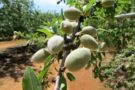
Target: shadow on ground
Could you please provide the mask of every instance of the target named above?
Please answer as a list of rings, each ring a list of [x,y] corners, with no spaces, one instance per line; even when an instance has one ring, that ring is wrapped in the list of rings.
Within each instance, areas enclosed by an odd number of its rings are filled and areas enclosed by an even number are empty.
[[[20,46],[11,47],[13,48],[8,48],[3,51],[0,51],[0,78],[2,78],[8,76],[12,77],[15,81],[19,81],[18,80],[21,76],[22,78],[23,72],[26,66],[33,66],[34,68],[33,64],[29,59],[34,52],[36,52],[37,48],[36,46],[22,45],[18,45]]]

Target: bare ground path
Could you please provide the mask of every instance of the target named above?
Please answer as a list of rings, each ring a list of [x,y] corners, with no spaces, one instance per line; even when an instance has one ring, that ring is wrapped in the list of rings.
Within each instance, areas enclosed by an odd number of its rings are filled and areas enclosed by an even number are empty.
[[[11,41],[4,41],[0,42],[0,49],[3,49],[15,46],[23,43],[24,42],[26,41],[23,40],[15,40]]]
[[[18,51],[14,51],[6,57],[4,57],[0,56],[0,90],[22,90],[22,87],[21,83],[23,72],[26,66],[32,66],[34,70],[38,70],[41,65],[36,65],[30,62],[29,57],[30,59],[31,54],[27,53],[24,52],[24,53]],[[90,69],[88,70],[82,70],[78,72],[74,73],[72,73],[76,76],[76,80],[72,82],[71,83],[68,79],[67,82],[68,86],[68,90],[111,90],[106,88],[105,88],[101,82],[97,79],[94,79],[93,75],[92,74],[92,70]],[[5,42],[0,42],[0,51],[7,49],[5,48],[13,47],[24,42],[20,41],[7,41]],[[50,81],[55,78],[56,74],[57,74],[54,68],[54,67],[58,67],[58,63],[56,62],[51,66],[49,71],[53,72],[52,73],[49,78]],[[53,90],[54,84],[53,82],[47,90]],[[24,57],[24,55],[27,55],[27,57]]]

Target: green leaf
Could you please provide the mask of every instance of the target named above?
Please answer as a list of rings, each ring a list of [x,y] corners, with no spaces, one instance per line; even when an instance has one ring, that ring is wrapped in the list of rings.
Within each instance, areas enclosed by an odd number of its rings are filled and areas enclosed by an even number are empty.
[[[102,56],[100,52],[97,53],[97,57],[101,62],[102,60]]]
[[[71,81],[74,81],[75,79],[76,78],[72,75],[74,74],[68,73],[66,73],[67,78]]]
[[[26,69],[25,69],[22,81],[23,90],[42,90],[41,84],[39,82],[34,72],[30,67],[26,67]]]
[[[51,64],[52,58],[52,56],[49,56],[45,61],[45,63],[43,69],[38,73],[37,77],[39,82],[42,82],[43,79],[47,73],[48,69]]]
[[[53,32],[56,34],[58,33],[58,21],[55,21],[54,25],[52,27]]]
[[[67,3],[70,7],[71,6],[75,4],[75,0],[66,0],[66,5]]]
[[[38,29],[37,31],[41,32],[45,34],[49,37],[51,37],[53,34],[50,30],[46,29]]]
[[[91,4],[90,2],[86,7],[84,11],[87,12],[89,12],[92,5]]]
[[[130,3],[129,2],[129,0],[119,0],[119,3],[124,4]]]
[[[59,90],[67,90],[67,83],[65,78],[63,74],[60,74],[60,75],[59,88]]]
[[[93,71],[94,75],[94,78],[97,78],[99,76],[99,72],[100,72],[98,67],[96,66],[95,66]]]

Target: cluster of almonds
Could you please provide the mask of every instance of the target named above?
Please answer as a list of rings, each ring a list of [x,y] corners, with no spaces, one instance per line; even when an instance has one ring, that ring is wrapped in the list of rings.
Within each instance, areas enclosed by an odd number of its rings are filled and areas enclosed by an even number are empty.
[[[80,70],[81,69],[87,64],[90,59],[91,55],[91,50],[97,50],[98,48],[98,44],[95,38],[94,38],[96,35],[96,29],[94,27],[90,26],[87,26],[83,28],[82,29],[81,31],[76,33],[76,35],[80,36],[80,47],[72,51],[71,52],[66,58],[65,62],[65,66],[68,70],[73,72],[76,71]],[[62,23],[62,29],[65,33],[68,32],[69,32],[69,34],[73,32],[73,28],[74,28],[78,25],[72,23],[78,21],[82,14],[82,12],[78,9],[74,7],[70,7],[64,10],[64,15],[66,19],[67,22],[68,20],[68,23],[63,23],[64,22],[66,21],[63,21]],[[71,28],[71,30],[70,30],[66,28]],[[72,29],[71,27],[72,25]],[[69,24],[71,25],[68,25]],[[64,27],[65,26],[67,27]]]
[[[91,55],[91,51],[97,51],[99,48],[97,40],[93,37],[95,37],[97,36],[97,32],[95,28],[91,26],[85,26],[87,27],[83,27],[81,31],[76,33],[76,35],[80,36],[80,47],[76,49],[71,51],[71,52],[66,58],[65,63],[65,67],[70,71],[77,71],[81,69],[87,64],[89,60]],[[64,39],[63,37],[58,35],[55,35],[49,39],[47,43],[47,47],[39,50],[31,57],[31,60],[35,62],[44,62],[44,61],[50,54],[54,55],[57,54],[63,49],[64,45]],[[61,30],[62,28],[63,32],[69,35],[73,32],[74,28],[78,27],[77,26],[77,23],[79,19],[82,14],[82,12],[78,9],[75,7],[68,7],[68,8],[64,10],[64,18],[65,16],[66,20],[62,21],[61,26]],[[114,0],[102,0],[102,3],[103,5],[107,3],[108,5]]]

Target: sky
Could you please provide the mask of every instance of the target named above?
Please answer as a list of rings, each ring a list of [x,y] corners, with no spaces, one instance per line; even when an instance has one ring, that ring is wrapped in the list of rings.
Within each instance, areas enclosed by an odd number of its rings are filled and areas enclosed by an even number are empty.
[[[66,6],[63,2],[57,5],[57,1],[59,0],[33,0],[35,5],[35,7],[44,12],[49,12],[47,11],[52,12],[59,12],[62,10],[60,9],[66,7]]]

